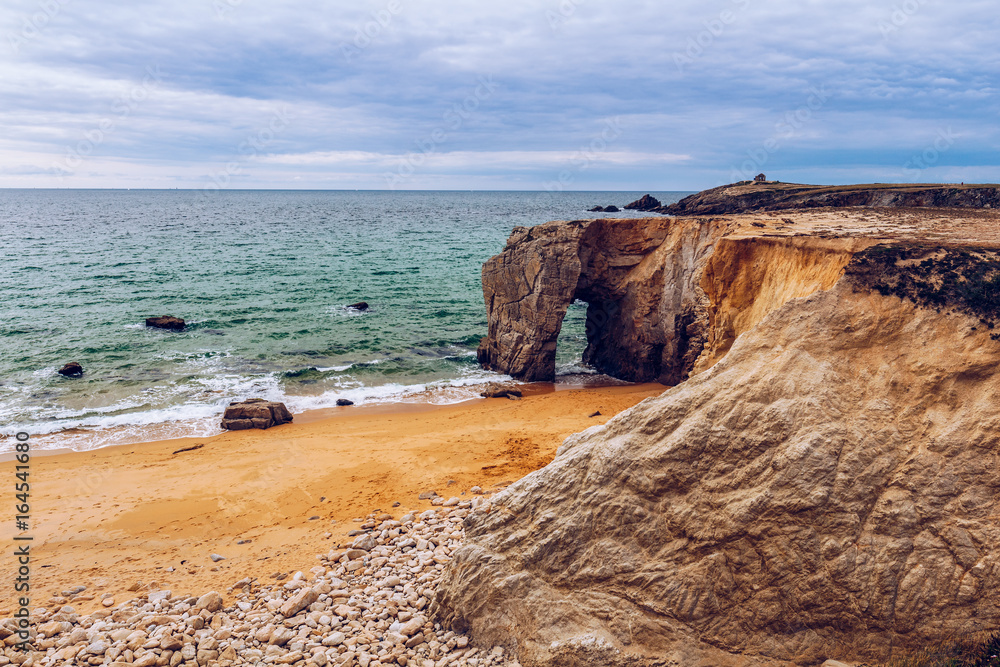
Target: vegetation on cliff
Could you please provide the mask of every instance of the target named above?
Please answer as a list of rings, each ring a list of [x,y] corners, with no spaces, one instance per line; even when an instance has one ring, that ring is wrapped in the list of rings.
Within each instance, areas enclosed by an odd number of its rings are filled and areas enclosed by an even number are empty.
[[[857,285],[876,291],[884,296],[891,295],[908,299],[920,305],[939,309],[951,307],[976,317],[991,330],[1000,318],[1000,252],[985,249],[951,248],[918,243],[897,245],[882,244],[874,246],[855,255],[846,272]]]
[[[822,207],[875,207],[890,208],[913,207],[962,208],[997,208],[1000,204],[1000,187],[995,185],[935,184],[867,184],[832,186],[824,186],[784,183],[774,181],[756,182],[746,181],[703,191],[687,197],[674,204],[654,209],[656,212],[679,216],[731,214],[765,209],[770,210],[808,209]]]

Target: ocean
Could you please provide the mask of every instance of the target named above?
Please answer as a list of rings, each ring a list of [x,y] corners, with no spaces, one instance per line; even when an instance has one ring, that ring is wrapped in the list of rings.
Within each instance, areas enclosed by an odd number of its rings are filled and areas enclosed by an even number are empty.
[[[157,439],[217,434],[220,415],[231,400],[258,397],[285,402],[293,413],[333,406],[340,397],[360,405],[399,402],[450,403],[476,398],[481,384],[504,377],[479,368],[474,352],[487,327],[479,274],[483,262],[501,251],[513,226],[595,217],[641,217],[637,213],[590,214],[593,205],[625,205],[645,192],[386,192],[368,191],[0,190],[0,256],[3,266],[0,343],[0,453],[13,450],[13,433],[30,432],[34,449],[67,448],[82,450]],[[573,304],[567,317],[557,350],[559,374],[567,376],[590,372],[583,365],[585,305]],[[183,333],[146,328],[145,317],[170,314],[188,321]],[[83,378],[63,378],[56,370],[72,360],[85,367]],[[674,202],[689,192],[651,193],[665,203]],[[360,300],[371,305],[364,313],[346,307]]]

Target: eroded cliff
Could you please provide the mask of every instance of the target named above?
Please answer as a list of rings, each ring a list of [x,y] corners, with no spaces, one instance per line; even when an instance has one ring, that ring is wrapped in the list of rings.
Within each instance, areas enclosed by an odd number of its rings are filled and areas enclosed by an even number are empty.
[[[570,242],[563,251],[578,258],[581,277],[567,279],[563,295],[612,295],[620,304],[613,326],[651,347],[666,341],[645,359],[681,363],[691,378],[602,425],[567,439],[551,464],[515,483],[467,520],[466,541],[449,567],[433,611],[444,624],[469,629],[480,641],[508,645],[525,665],[818,665],[827,659],[871,661],[1000,623],[1000,401],[1000,240],[994,216],[957,217],[938,212],[872,215],[832,211],[795,218],[672,220],[625,253],[625,242]],[[506,249],[508,271],[521,248],[534,247],[543,268],[542,234],[559,234],[555,224],[535,236],[522,231]],[[579,238],[609,239],[609,223],[573,223]],[[628,343],[597,340],[592,353],[600,361]]]

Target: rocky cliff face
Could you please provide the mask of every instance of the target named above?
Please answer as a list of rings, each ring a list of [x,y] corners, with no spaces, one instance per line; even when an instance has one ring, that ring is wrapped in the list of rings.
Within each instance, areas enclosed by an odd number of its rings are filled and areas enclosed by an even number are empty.
[[[833,186],[822,186],[769,182],[753,182],[747,181],[711,189],[689,196],[674,204],[646,210],[680,216],[732,214],[764,209],[775,210],[804,209],[824,207],[881,207],[994,208],[1000,205],[1000,187],[993,185],[970,185],[880,184]]]
[[[739,237],[740,223],[727,218],[695,219],[602,220],[549,223],[532,228],[516,228],[503,252],[483,265],[483,284],[490,332],[480,345],[478,356],[483,366],[528,381],[553,381],[557,338],[568,306],[576,299],[588,302],[586,331],[589,342],[583,360],[605,374],[632,381],[682,382],[694,369],[705,369],[727,350],[738,335],[759,322],[766,313],[791,299],[833,286],[853,252],[872,241],[853,239]]]
[[[603,245],[569,241],[561,250],[580,259],[579,267],[606,266],[611,275],[582,268],[573,288],[572,270],[561,293],[622,295],[616,325],[648,342],[657,322],[674,323],[672,360],[693,358],[688,380],[607,422],[568,439],[551,464],[514,484],[466,521],[466,542],[447,571],[434,611],[444,624],[471,630],[478,641],[508,645],[525,665],[818,665],[827,659],[871,661],[1000,623],[1000,431],[1000,257],[996,219],[952,219],[946,228],[934,216],[854,218],[837,214],[813,217],[676,221],[640,237],[633,256],[625,254],[624,237]],[[553,225],[534,237],[523,231],[506,249],[508,271],[521,248],[535,247],[540,272],[546,263],[538,241],[559,231]],[[677,323],[691,312],[685,353]],[[610,240],[607,220],[589,233]],[[581,239],[594,224],[571,223]],[[656,294],[660,300],[644,306],[639,299]],[[614,267],[622,255],[634,263]]]

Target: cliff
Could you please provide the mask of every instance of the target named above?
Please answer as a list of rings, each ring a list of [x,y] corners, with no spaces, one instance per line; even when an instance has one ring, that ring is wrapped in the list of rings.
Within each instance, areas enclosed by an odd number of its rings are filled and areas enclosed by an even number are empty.
[[[872,208],[911,207],[962,208],[995,208],[1000,206],[1000,186],[992,185],[876,184],[833,186],[822,186],[784,183],[772,181],[757,182],[745,181],[704,191],[685,198],[674,204],[647,210],[679,216],[728,214],[748,212],[760,209],[775,210],[803,209],[825,207],[861,207]]]
[[[568,306],[576,299],[588,302],[585,361],[605,374],[632,381],[656,381],[672,385],[708,368],[726,353],[738,336],[756,326],[767,314],[791,300],[833,287],[857,252],[881,243],[898,244],[987,245],[1000,243],[1000,211],[943,212],[933,209],[862,211],[827,210],[734,216],[554,222],[530,228],[516,227],[502,252],[483,265],[482,278],[488,318],[488,335],[480,344],[478,355],[483,366],[528,381],[553,381],[557,338]]]
[[[536,346],[532,326],[555,333],[567,298],[588,298],[600,304],[591,329],[590,357],[604,368],[685,381],[608,422],[567,439],[552,463],[509,487],[466,521],[466,542],[447,569],[433,612],[447,626],[471,630],[476,641],[507,645],[526,666],[819,665],[825,660],[874,661],[1000,623],[1000,390],[1000,217],[987,213],[827,211],[791,215],[639,221],[577,221],[515,231],[503,254],[484,268],[484,288],[491,299],[491,338],[483,342],[483,357],[544,376],[550,371],[549,338]],[[531,310],[541,304],[557,309],[550,317]],[[520,325],[492,314],[518,313]]]

